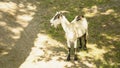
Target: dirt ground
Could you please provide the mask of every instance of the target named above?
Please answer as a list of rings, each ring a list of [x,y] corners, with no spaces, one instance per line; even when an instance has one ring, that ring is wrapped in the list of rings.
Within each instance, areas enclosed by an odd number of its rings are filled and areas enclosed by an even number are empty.
[[[51,5],[55,0],[48,1],[48,0],[43,1],[41,0],[0,0],[0,68],[113,68],[111,67],[117,68],[120,66],[119,61],[120,54],[117,53],[119,53],[119,41],[120,36],[118,30],[119,25],[116,25],[110,29],[115,28],[111,32],[103,33],[99,35],[92,30],[98,29],[94,26],[94,24],[89,24],[94,27],[89,28],[91,29],[90,34],[89,41],[87,45],[88,49],[88,51],[80,50],[82,51],[78,52],[79,59],[78,61],[74,61],[72,55],[72,60],[68,62],[69,61],[66,61],[67,54],[67,50],[66,41],[64,38],[61,39],[60,37],[64,37],[64,32],[53,37],[52,33],[56,33],[54,32],[53,31],[50,35],[51,28],[49,22],[50,18],[54,15],[57,10],[60,10],[64,7],[57,9],[57,4]],[[106,26],[107,25],[102,23],[102,27],[106,27],[104,30],[107,28],[109,30]],[[114,11],[109,9],[108,13],[114,13]],[[119,21],[116,14],[115,18],[116,17],[117,22],[119,22]],[[94,11],[95,13],[91,15],[94,16],[94,14],[98,14]],[[112,34],[115,30],[116,34]],[[107,34],[107,33],[111,34],[109,37]],[[72,0],[68,1],[72,3]],[[60,5],[63,5],[61,1]],[[110,26],[112,25],[110,24],[106,24]],[[102,14],[100,15],[105,14],[105,13],[100,13]],[[98,26],[98,28],[100,28],[101,29],[102,28]],[[96,41],[96,40],[100,40],[101,41]],[[90,41],[94,41],[95,42],[90,42]],[[114,46],[114,45],[118,45],[118,46]],[[98,32],[99,30],[95,31]],[[67,3],[68,2],[64,3],[67,4]],[[77,9],[74,10],[77,11]],[[45,5],[48,4],[50,5]],[[48,7],[50,8],[45,8]],[[106,12],[107,15],[107,10]],[[101,17],[102,18],[105,16]],[[96,36],[97,38],[94,37]]]

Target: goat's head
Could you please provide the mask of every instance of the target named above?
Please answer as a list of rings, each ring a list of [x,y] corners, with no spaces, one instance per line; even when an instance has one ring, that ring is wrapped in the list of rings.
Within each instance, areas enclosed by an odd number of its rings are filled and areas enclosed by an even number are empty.
[[[54,17],[50,20],[51,26],[54,26],[56,29],[58,25],[62,23],[60,22],[64,19],[65,15],[64,17],[63,13],[70,13],[67,11],[62,11],[58,12],[54,15],[56,16],[52,16]]]
[[[71,23],[82,21],[82,19],[85,17],[82,15],[78,15],[78,17],[77,15]]]
[[[50,20],[51,26],[54,26],[55,28],[61,23],[62,13],[60,12],[58,12],[54,15],[56,16],[52,16],[54,17]]]

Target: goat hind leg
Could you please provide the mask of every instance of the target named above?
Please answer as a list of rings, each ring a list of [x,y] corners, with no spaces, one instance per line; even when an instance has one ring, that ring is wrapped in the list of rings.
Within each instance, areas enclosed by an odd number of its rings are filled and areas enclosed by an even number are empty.
[[[87,33],[86,35],[85,33],[84,38],[85,43],[83,49],[86,50],[87,50],[87,45],[86,47],[87,41]]]
[[[82,47],[82,37],[80,37],[79,40],[79,45],[80,43],[79,49],[83,48]]]

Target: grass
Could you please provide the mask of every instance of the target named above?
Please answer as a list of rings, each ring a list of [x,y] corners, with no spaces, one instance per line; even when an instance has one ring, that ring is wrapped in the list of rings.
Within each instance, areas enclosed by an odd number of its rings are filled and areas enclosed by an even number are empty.
[[[61,26],[61,25],[56,29],[52,27],[51,27],[49,22],[50,20],[54,15],[57,11],[65,10],[70,12],[71,13],[66,13],[65,15],[69,21],[72,21],[76,15],[85,15],[89,23],[89,29],[88,48],[88,52],[81,50],[78,54],[80,61],[76,62],[70,61],[71,67],[93,68],[91,66],[95,68],[120,68],[120,17],[120,8],[119,10],[120,5],[120,1],[118,0],[10,0],[5,1],[1,0],[0,1],[0,6],[3,5],[6,7],[0,7],[0,14],[1,12],[0,19],[0,36],[2,37],[0,40],[0,57],[1,63],[0,61],[0,66],[3,66],[3,68],[19,68],[19,67],[23,62],[27,61],[26,58],[32,53],[30,53],[34,47],[33,45],[37,45],[36,42],[34,42],[36,38],[40,41],[37,41],[38,45],[39,45],[43,43],[42,42],[44,39],[46,43],[44,44],[45,50],[43,50],[46,54],[41,57],[37,56],[39,57],[41,61],[47,60],[50,60],[54,58],[58,58],[58,61],[53,61],[59,64],[60,61],[62,66],[63,65],[64,65],[65,61],[63,61],[65,56],[67,53],[67,46],[61,46],[63,45],[61,44],[66,45],[66,41],[64,32]],[[29,21],[25,19],[21,17],[27,14],[31,18]],[[47,35],[51,38],[50,41],[46,41],[46,37],[43,35]],[[70,68],[69,65],[67,66],[63,66],[63,67],[68,68]],[[36,37],[40,32],[40,37]],[[60,49],[57,45],[61,45]],[[12,30],[15,29],[19,31]],[[37,49],[39,50],[37,51],[41,50],[43,49]],[[29,14],[33,14],[34,15],[29,15]],[[19,16],[22,18],[19,19]],[[51,65],[53,63],[51,62],[50,62]],[[11,7],[10,5],[12,5],[12,9]],[[49,56],[49,52],[50,50],[50,54]],[[46,56],[47,54],[47,58],[45,58]],[[49,61],[45,61],[48,62],[49,65]],[[42,36],[43,38],[43,40],[42,41]],[[10,64],[15,63],[12,65]],[[16,57],[16,59],[13,58]],[[6,55],[3,54],[5,53]]]
[[[118,68],[120,65],[118,65],[119,63],[120,54],[119,52],[120,46],[119,48],[120,44],[120,39],[119,41],[120,36],[119,33],[120,35],[119,29],[120,25],[119,21],[120,23],[120,15],[119,15],[120,13],[118,7],[119,9],[120,5],[117,3],[120,3],[120,1],[116,0],[117,1],[107,0],[87,0],[81,1],[83,0],[79,1],[77,0],[71,1],[73,0],[67,0],[65,3],[64,0],[57,1],[53,0],[51,1],[54,3],[50,4],[49,3],[50,2],[46,0],[50,6],[52,7],[56,7],[56,8],[51,10],[51,14],[52,13],[50,18],[52,18],[52,17],[55,13],[57,11],[62,10],[66,10],[71,12],[69,14],[65,14],[69,21],[72,21],[75,16],[81,14],[89,14],[94,13],[94,10],[97,10],[97,14],[96,12],[95,15],[90,17],[86,16],[88,20],[89,24],[89,42],[87,43],[93,43],[98,45],[97,48],[100,49],[104,48],[107,50],[105,51],[110,50],[106,53],[105,53],[103,57],[104,59],[105,65],[102,60],[95,60],[95,64],[97,65],[97,68]],[[47,30],[49,35],[50,35],[59,41],[64,42],[62,41],[63,39],[65,43],[65,38],[62,36],[60,35],[64,35],[64,33],[62,29],[61,28],[60,26],[60,30],[56,32],[55,29],[49,30]],[[89,9],[88,10],[87,12],[81,11],[85,8]],[[113,12],[108,12],[107,14],[107,11],[111,10],[112,8]],[[95,9],[91,8],[94,6],[98,7]],[[106,34],[106,36],[103,36],[103,34]],[[117,40],[113,40],[116,38],[117,38]],[[107,38],[110,37],[112,38]],[[102,14],[103,13],[105,14]],[[114,48],[111,48],[112,47]]]

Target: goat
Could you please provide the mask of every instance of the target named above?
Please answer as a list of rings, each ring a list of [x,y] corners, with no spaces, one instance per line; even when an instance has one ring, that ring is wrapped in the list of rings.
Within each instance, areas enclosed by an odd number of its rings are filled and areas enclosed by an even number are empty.
[[[82,48],[82,37],[84,37],[84,39],[85,43],[83,49],[86,50],[88,48],[86,46],[88,33],[88,24],[87,20],[83,15],[81,16],[79,15],[78,17],[77,15],[71,23],[75,23],[74,24],[77,29],[77,32],[79,33],[76,33],[80,35],[81,34],[84,36],[78,36],[78,38],[80,42],[80,47],[78,48]],[[80,29],[81,32],[79,32]]]
[[[86,49],[86,45],[87,39],[86,38],[88,29],[87,31],[87,23],[86,19],[82,16],[76,16],[72,22],[70,23],[67,19],[63,14],[62,12],[58,12],[54,15],[56,16],[52,16],[54,17],[50,20],[51,26],[54,26],[56,28],[60,23],[62,27],[65,32],[66,40],[67,40],[68,52],[67,61],[71,60],[70,59],[71,44],[72,42],[74,45],[74,60],[77,60],[78,59],[77,54],[77,40],[79,37],[81,43],[81,37],[84,36],[85,38],[85,47]]]

